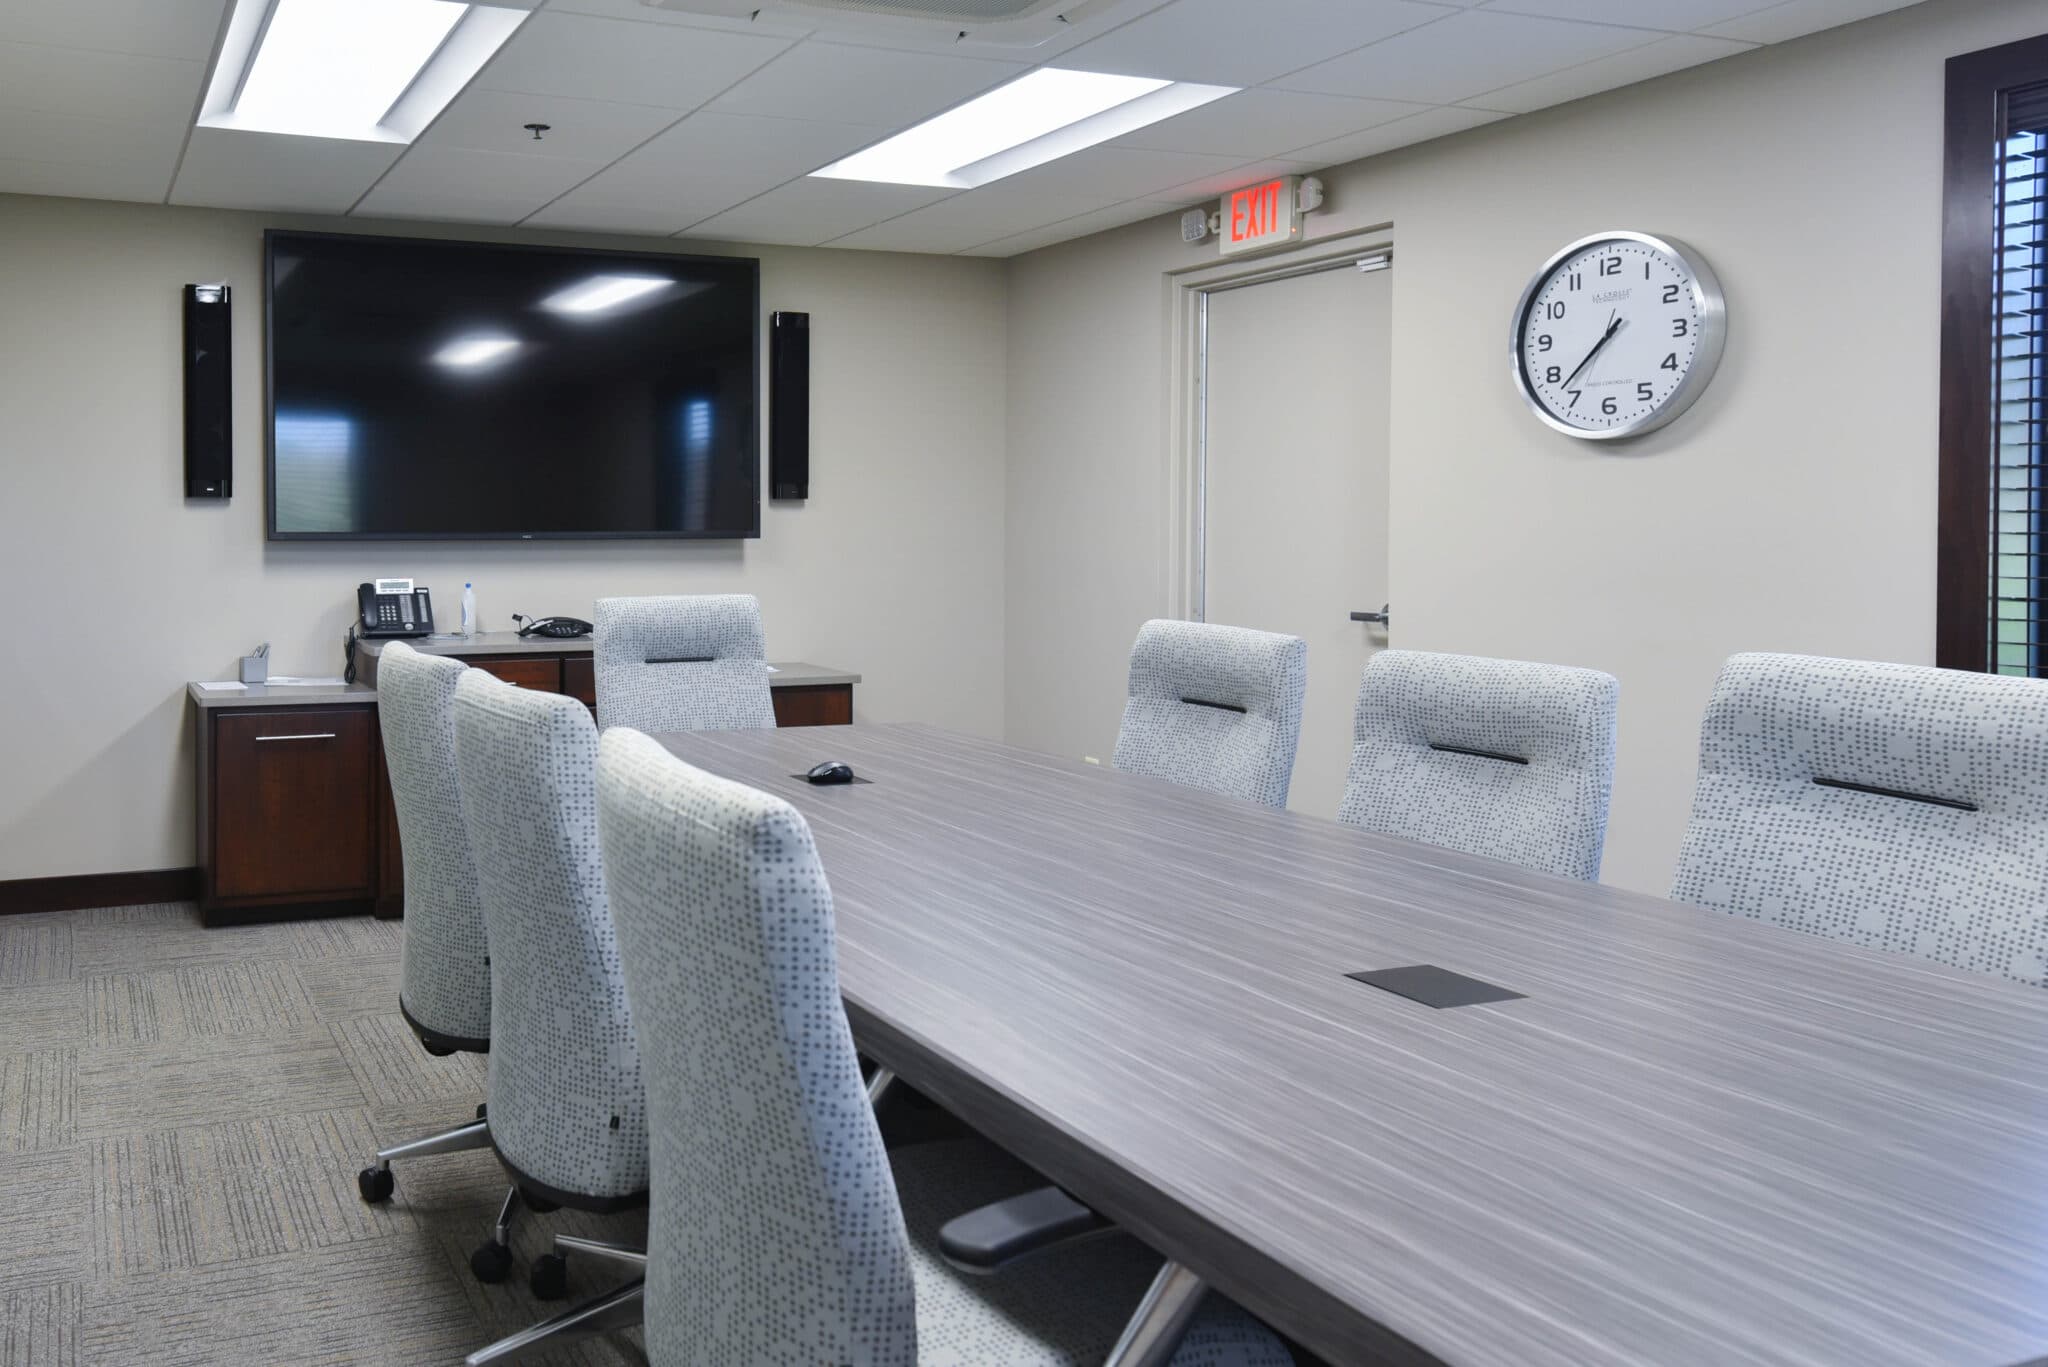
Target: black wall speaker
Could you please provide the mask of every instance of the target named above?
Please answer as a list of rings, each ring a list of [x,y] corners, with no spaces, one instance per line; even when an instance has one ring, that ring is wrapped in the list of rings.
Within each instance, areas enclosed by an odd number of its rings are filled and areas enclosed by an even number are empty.
[[[230,287],[223,285],[187,285],[183,292],[183,353],[185,396],[185,483],[187,498],[229,498],[232,492]]]
[[[778,312],[771,314],[770,365],[770,496],[774,499],[806,499],[808,495],[809,453],[809,314],[794,312]]]

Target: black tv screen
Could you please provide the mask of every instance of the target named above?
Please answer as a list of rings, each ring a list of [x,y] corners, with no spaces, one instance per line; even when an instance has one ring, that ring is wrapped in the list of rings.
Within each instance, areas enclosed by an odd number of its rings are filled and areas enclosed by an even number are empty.
[[[748,537],[759,535],[757,260],[590,251],[364,236],[272,232],[266,235],[269,531],[273,539],[357,538]]]

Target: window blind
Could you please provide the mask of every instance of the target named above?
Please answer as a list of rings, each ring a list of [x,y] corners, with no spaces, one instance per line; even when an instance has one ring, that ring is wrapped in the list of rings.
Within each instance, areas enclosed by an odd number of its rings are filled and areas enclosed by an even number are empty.
[[[2048,84],[2007,91],[2001,125],[1995,201],[1993,443],[1989,666],[1994,672],[2032,676],[2048,674],[2048,524],[2048,460],[2044,460],[2044,419],[2048,419]]]

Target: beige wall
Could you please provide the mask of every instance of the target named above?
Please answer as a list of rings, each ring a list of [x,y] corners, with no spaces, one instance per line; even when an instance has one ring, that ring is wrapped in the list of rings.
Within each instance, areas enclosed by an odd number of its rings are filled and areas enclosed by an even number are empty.
[[[1328,211],[1312,218],[1311,237],[1391,221],[1396,242],[1390,552],[1395,645],[1574,663],[1612,671],[1622,682],[1620,757],[1606,865],[1607,880],[1659,893],[1668,888],[1694,777],[1697,724],[1720,660],[1735,650],[1776,649],[1916,662],[1932,661],[1943,59],[2048,29],[2039,0],[1936,0],[1909,10],[1331,172]],[[1128,643],[1141,619],[1167,611],[1168,273],[1213,258],[1162,219],[1021,257],[1011,263],[1007,620],[1009,739],[1053,751],[1107,755],[1119,716]],[[1565,241],[1608,227],[1666,233],[1690,241],[1715,265],[1729,298],[1730,340],[1717,379],[1693,410],[1668,429],[1620,450],[1550,435],[1514,395],[1505,365],[1508,316],[1531,271]],[[1346,746],[1347,735],[1304,735],[1302,745]]]
[[[435,589],[443,618],[454,619],[462,580],[475,581],[484,626],[505,628],[510,612],[590,614],[596,596],[624,593],[745,590],[761,596],[770,653],[862,671],[857,713],[865,720],[919,719],[994,736],[1002,726],[1004,279],[1000,262],[760,247],[763,307],[813,313],[814,480],[808,505],[764,505],[762,538],[745,542],[269,544],[264,541],[260,249],[266,216],[0,195],[0,582],[26,626],[0,637],[0,880],[191,864],[192,738],[183,682],[231,676],[237,655],[267,638],[277,673],[335,674],[357,583],[378,574],[414,575]],[[179,286],[223,277],[236,287],[236,498],[224,506],[182,500]],[[290,225],[660,248],[660,239],[607,239],[414,225],[293,220]]]

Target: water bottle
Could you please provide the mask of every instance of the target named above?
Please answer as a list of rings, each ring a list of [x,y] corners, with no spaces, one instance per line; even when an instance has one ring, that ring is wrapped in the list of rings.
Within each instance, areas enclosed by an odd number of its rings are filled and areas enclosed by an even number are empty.
[[[461,602],[461,634],[465,637],[471,637],[477,634],[476,602],[472,584],[465,581]]]

